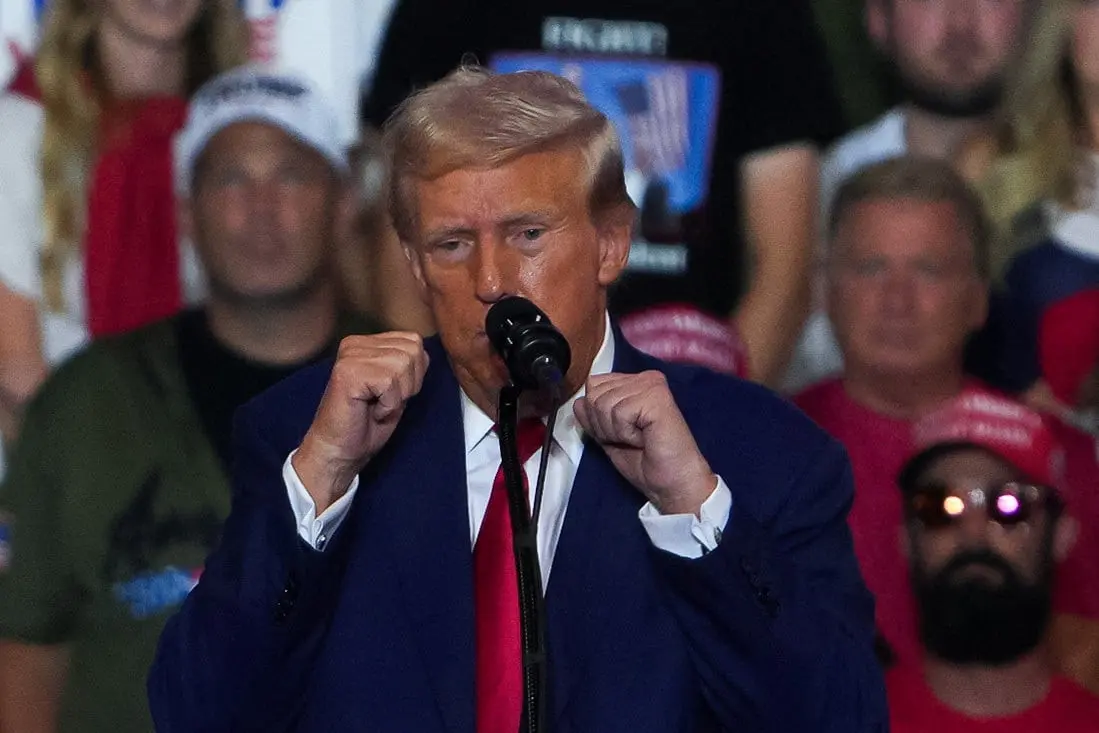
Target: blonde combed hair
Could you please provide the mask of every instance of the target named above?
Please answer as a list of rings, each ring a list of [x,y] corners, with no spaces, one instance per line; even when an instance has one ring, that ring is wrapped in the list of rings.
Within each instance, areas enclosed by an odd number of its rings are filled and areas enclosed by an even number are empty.
[[[402,242],[413,241],[416,225],[415,195],[411,188],[415,181],[431,180],[463,168],[492,169],[530,153],[574,147],[582,152],[588,165],[589,210],[595,219],[616,210],[634,210],[626,189],[621,144],[612,122],[587,102],[578,88],[564,77],[533,70],[500,75],[474,65],[464,65],[439,81],[409,96],[384,125],[383,140],[388,162],[390,216]]]
[[[996,125],[993,156],[989,169],[981,179],[980,188],[995,231],[994,268],[998,273],[1026,242],[1017,237],[1016,226],[1019,215],[1046,201],[1055,202],[1067,209],[1079,209],[1081,202],[1081,171],[1088,163],[1080,148],[1082,120],[1070,49],[1073,11],[1079,0],[1042,0],[1026,48],[1006,90],[1003,107]]]
[[[40,266],[46,307],[54,312],[63,308],[62,279],[64,264],[79,251],[86,215],[87,188],[96,153],[102,101],[106,93],[95,60],[94,37],[99,21],[98,1],[92,0],[50,0],[36,59],[35,71],[44,110],[44,126],[40,156],[40,170],[43,192],[44,239]],[[188,51],[186,89],[188,95],[216,74],[247,61],[248,29],[235,0],[205,0],[186,40]]]

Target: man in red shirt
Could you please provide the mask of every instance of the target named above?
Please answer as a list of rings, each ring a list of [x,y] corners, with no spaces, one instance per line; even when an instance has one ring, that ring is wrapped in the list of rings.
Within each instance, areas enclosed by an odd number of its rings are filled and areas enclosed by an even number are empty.
[[[910,452],[912,421],[966,391],[990,391],[963,374],[965,340],[982,325],[987,311],[989,264],[988,230],[978,197],[948,165],[933,160],[903,157],[868,166],[844,182],[836,193],[829,223],[829,311],[845,360],[845,375],[807,389],[794,402],[848,448],[857,489],[849,520],[864,579],[876,598],[878,627],[900,661],[920,658],[915,609],[905,561],[897,541],[903,513],[894,481]],[[1095,547],[1096,520],[1085,524],[1077,549],[1067,563],[1055,599],[1061,665],[1099,691],[1099,633],[1099,583],[1095,582],[1094,562],[1084,562],[1087,547]],[[1058,424],[1067,457],[1068,504],[1079,518],[1092,517],[1099,479],[1094,440]]]
[[[1064,451],[1047,419],[1011,399],[971,392],[922,418],[914,427],[915,452],[899,476],[904,513],[906,546],[920,621],[920,637],[926,652],[922,665],[898,666],[887,677],[893,733],[986,731],[994,733],[1045,731],[1088,733],[1099,731],[1099,699],[1054,671],[1045,639],[1052,612],[1052,586],[1057,565],[1067,557],[1076,537],[1077,523],[1063,511]]]

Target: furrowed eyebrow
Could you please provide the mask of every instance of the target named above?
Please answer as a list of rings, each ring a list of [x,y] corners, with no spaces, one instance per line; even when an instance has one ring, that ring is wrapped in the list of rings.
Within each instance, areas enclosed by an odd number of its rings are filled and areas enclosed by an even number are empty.
[[[547,211],[536,211],[519,214],[505,218],[499,222],[498,226],[505,229],[512,229],[530,226],[544,226],[552,224],[556,219],[554,213]],[[454,237],[477,237],[477,230],[471,227],[459,226],[443,227],[424,233],[425,240],[436,240]]]
[[[430,231],[425,234],[425,239],[429,241],[434,241],[462,236],[472,237],[476,234],[475,230],[465,227],[455,226],[457,227],[446,227]]]
[[[537,211],[520,214],[507,218],[502,221],[502,225],[506,228],[517,228],[532,225],[544,225],[553,221],[555,217],[550,212],[542,211]]]

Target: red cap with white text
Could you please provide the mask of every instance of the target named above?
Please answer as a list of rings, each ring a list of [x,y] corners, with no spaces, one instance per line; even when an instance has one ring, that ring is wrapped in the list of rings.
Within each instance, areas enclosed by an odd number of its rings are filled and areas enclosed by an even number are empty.
[[[1030,479],[1056,489],[1062,489],[1064,478],[1064,451],[1045,417],[1017,401],[985,390],[967,389],[945,405],[917,421],[913,428],[913,454],[903,469],[899,480],[902,488],[909,488],[932,460],[953,448],[976,447],[998,456]]]
[[[640,310],[621,317],[618,322],[624,336],[628,342],[640,351],[668,362],[703,366],[715,371],[745,378],[748,371],[747,352],[738,332],[732,324],[708,314],[691,305],[671,303]]]

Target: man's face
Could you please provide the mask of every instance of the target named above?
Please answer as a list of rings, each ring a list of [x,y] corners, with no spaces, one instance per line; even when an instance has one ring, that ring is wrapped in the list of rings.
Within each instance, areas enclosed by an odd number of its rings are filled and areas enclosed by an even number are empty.
[[[192,202],[185,214],[209,278],[213,295],[234,300],[272,303],[291,302],[311,292],[324,281],[328,271],[336,221],[342,202],[342,188],[325,158],[272,125],[258,123],[238,123],[219,132],[207,145],[196,168]]]
[[[962,449],[936,459],[920,478],[919,485],[944,490],[952,502],[965,501],[965,510],[945,526],[926,525],[917,519],[909,520],[909,537],[914,589],[920,610],[922,639],[929,652],[949,662],[997,665],[1011,662],[1037,646],[1047,626],[1051,609],[1051,586],[1053,570],[1052,524],[1055,520],[1041,502],[1032,507],[1025,521],[1005,526],[990,520],[987,509],[969,504],[968,492],[1024,480],[1008,463],[977,449]]]
[[[843,215],[831,244],[829,275],[829,310],[849,369],[898,378],[960,368],[967,336],[984,322],[987,294],[975,267],[973,246],[953,203],[881,198],[857,202]]]
[[[869,0],[868,21],[873,39],[891,58],[909,99],[918,106],[939,114],[955,117],[968,117],[990,113],[1000,101],[1006,69],[1017,51],[1026,0]]]
[[[507,381],[506,370],[484,334],[485,314],[494,303],[506,295],[522,295],[538,305],[568,340],[572,349],[572,365],[566,378],[567,394],[580,387],[603,338],[607,288],[623,269],[629,248],[629,213],[612,222],[594,222],[588,207],[587,170],[581,151],[569,149],[528,154],[494,169],[460,169],[433,180],[416,182],[418,225],[415,241],[405,243],[443,343],[463,387],[483,409],[495,404],[497,392]]]

